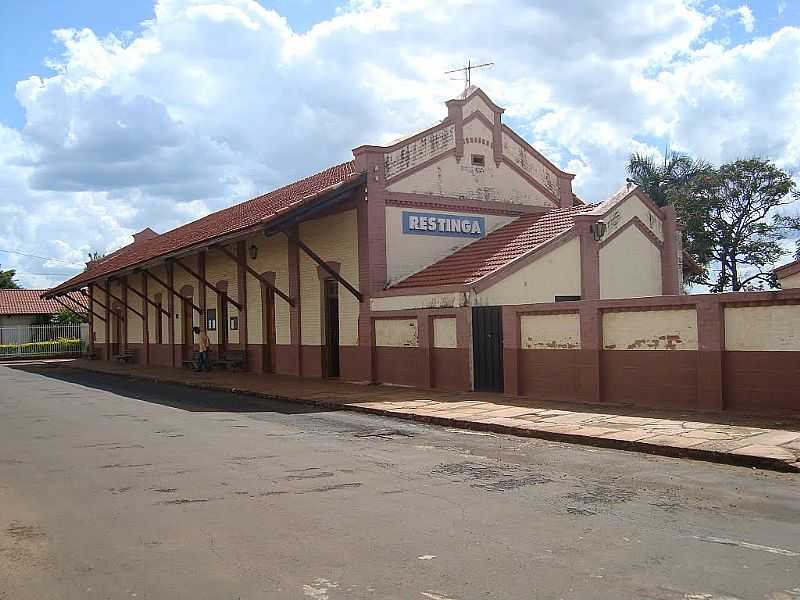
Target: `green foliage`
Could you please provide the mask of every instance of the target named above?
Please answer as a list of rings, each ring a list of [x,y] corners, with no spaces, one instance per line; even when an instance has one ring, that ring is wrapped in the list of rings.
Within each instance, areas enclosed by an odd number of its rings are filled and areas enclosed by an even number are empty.
[[[661,165],[652,158],[634,154],[630,157],[628,169],[633,181],[642,187],[659,206],[674,204],[678,220],[683,230],[684,249],[706,270],[703,274],[690,277],[690,282],[708,285],[713,292],[761,289],[776,286],[775,277],[768,268],[785,253],[780,243],[790,229],[800,230],[800,218],[770,217],[776,208],[786,203],[788,196],[798,195],[791,177],[768,160],[759,158],[741,159],[723,165],[717,169],[704,161],[692,159],[684,155],[669,153]],[[712,274],[707,270],[710,265],[719,266],[718,272]]]
[[[774,224],[782,230],[788,235],[796,235],[794,260],[800,260],[800,216],[776,215],[774,218]]]
[[[4,270],[0,269],[0,289],[19,289],[19,285],[13,280],[16,274],[16,271],[12,269],[8,270]]]
[[[79,324],[85,322],[85,320],[82,316],[67,308],[63,308],[51,318],[50,322],[56,324],[62,325]]]
[[[785,252],[780,243],[786,231],[770,217],[776,207],[786,204],[790,195],[798,196],[794,183],[788,174],[774,165],[771,161],[759,158],[737,160],[721,166],[698,192],[697,200],[705,215],[705,228],[712,260],[720,264],[719,272],[707,281],[714,292],[730,290],[735,291],[762,289],[776,286],[775,276],[768,267],[777,261]]]
[[[56,354],[54,353],[75,354],[80,353],[82,348],[82,343],[80,339],[66,338],[60,338],[56,340],[18,344],[6,344],[0,345],[0,358],[22,355],[24,356],[40,354]]]

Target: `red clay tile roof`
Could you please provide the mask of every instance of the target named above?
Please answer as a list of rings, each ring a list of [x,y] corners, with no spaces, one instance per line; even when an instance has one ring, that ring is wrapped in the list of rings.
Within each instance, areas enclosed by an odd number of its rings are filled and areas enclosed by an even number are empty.
[[[392,286],[392,289],[433,286],[469,284],[499,269],[568,230],[574,226],[573,215],[588,212],[598,205],[580,205],[569,208],[554,210],[543,215],[525,215],[498,229],[481,239],[469,244],[434,264]]]
[[[247,201],[219,211],[155,237],[131,244],[96,262],[86,271],[54,288],[51,292],[72,288],[91,279],[103,276],[202,242],[247,229],[266,221],[297,205],[312,200],[319,195],[356,177],[355,162],[350,161],[332,167],[313,175]]]
[[[25,315],[54,314],[65,308],[54,300],[45,300],[40,298],[40,294],[48,290],[18,289],[0,289],[0,315]],[[86,313],[85,309],[74,303],[70,296],[81,297],[76,293],[60,299],[77,313]]]

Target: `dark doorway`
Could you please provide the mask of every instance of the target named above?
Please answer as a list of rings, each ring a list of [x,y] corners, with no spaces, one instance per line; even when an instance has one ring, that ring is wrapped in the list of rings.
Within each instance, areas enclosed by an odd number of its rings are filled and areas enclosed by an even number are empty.
[[[182,321],[183,343],[182,360],[186,361],[191,360],[194,349],[194,335],[192,330],[193,320],[192,306],[187,299],[182,299],[182,312],[181,317]]]
[[[112,313],[112,337],[111,352],[112,356],[119,355],[121,351],[122,329],[122,318],[119,310],[114,310]]]
[[[473,307],[472,312],[474,391],[503,392],[504,388],[503,373],[503,346],[502,313],[501,307]]]
[[[339,315],[338,292],[338,282],[333,279],[326,279],[324,282],[324,293],[325,345],[325,373],[327,377],[338,377],[340,373],[339,348]]]
[[[217,326],[218,346],[217,350],[220,357],[224,355],[227,350],[228,342],[228,309],[226,297],[221,293],[217,295],[217,312],[219,317]],[[227,290],[227,285],[225,285],[225,289]]]

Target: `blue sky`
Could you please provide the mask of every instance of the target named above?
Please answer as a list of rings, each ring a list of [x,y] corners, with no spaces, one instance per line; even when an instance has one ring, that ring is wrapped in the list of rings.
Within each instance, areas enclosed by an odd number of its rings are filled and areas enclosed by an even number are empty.
[[[372,0],[123,0],[5,0],[0,3],[0,265],[17,269],[24,286],[45,287],[80,269],[89,251],[108,252],[130,241],[130,234],[149,226],[160,232],[352,157],[351,148],[366,143],[381,143],[426,127],[446,116],[444,101],[460,93],[460,86],[442,73],[467,61],[494,61],[496,66],[475,76],[478,84],[505,110],[505,120],[559,166],[576,174],[575,189],[585,201],[600,201],[625,182],[625,161],[631,152],[658,154],[666,146],[718,163],[744,156],[765,155],[795,175],[800,171],[800,0],[570,0],[406,0],[399,2]],[[47,257],[51,260],[4,253],[3,249]]]

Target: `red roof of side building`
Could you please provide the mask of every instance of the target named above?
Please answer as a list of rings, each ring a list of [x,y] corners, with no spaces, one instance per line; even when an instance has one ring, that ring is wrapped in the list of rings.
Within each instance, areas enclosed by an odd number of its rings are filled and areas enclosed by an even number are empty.
[[[54,314],[65,308],[54,300],[45,300],[39,296],[48,290],[20,289],[0,289],[0,316],[13,315],[27,315]],[[80,297],[77,292],[59,299],[77,313],[86,313],[85,309],[75,303],[72,297]]]
[[[392,289],[449,285],[467,285],[498,270],[506,265],[541,246],[574,226],[573,215],[592,211],[598,205],[579,205],[569,208],[559,209],[543,214],[525,215],[498,229],[481,239],[467,245],[452,254],[392,286]]]
[[[773,270],[778,278],[784,278],[797,273],[800,273],[800,259],[785,264],[778,267]]]
[[[255,198],[211,214],[160,235],[131,244],[98,261],[91,264],[88,270],[50,290],[52,294],[64,289],[71,289],[93,279],[104,276],[203,242],[248,229],[273,218],[287,210],[314,199],[321,194],[358,177],[354,161],[348,161]]]

